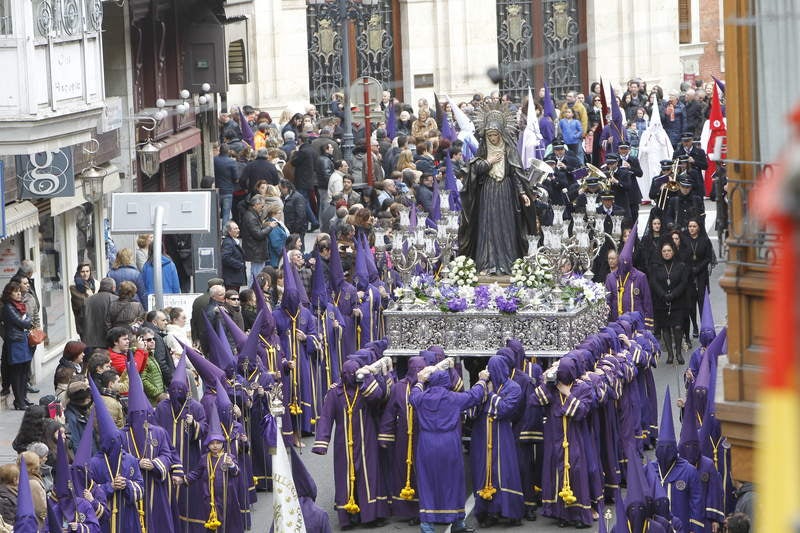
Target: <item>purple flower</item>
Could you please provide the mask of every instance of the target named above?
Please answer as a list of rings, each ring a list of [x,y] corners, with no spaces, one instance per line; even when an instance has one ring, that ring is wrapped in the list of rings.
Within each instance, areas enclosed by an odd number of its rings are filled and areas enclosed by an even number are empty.
[[[502,296],[498,296],[495,300],[498,310],[502,313],[512,314],[517,312],[519,300],[515,297],[508,298],[508,299]]]
[[[474,304],[476,309],[481,310],[486,310],[489,306],[490,300],[489,287],[485,285],[482,285],[475,288],[474,293]]]
[[[454,312],[464,312],[467,308],[467,303],[466,299],[462,298],[452,298],[447,301],[447,307],[449,311]]]

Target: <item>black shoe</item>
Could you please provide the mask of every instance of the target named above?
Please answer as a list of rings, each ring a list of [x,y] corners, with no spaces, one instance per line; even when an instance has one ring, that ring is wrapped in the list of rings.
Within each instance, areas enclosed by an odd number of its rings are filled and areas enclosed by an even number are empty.
[[[559,528],[565,528],[569,526],[570,524],[568,521],[564,520],[559,520],[557,525],[558,525]]]
[[[35,394],[40,392],[40,389],[37,388],[32,385],[28,384],[27,387],[27,392]]]
[[[678,364],[683,365],[685,364],[685,361],[682,355],[678,355],[677,358]]]
[[[476,531],[475,529],[468,526],[465,527],[461,529],[453,530],[452,529],[452,533],[475,533]]]
[[[529,509],[526,513],[525,517],[527,521],[536,521],[537,519],[537,511],[534,509]]]
[[[589,524],[585,524],[579,521],[575,521],[577,522],[574,522],[573,527],[576,529],[586,529],[591,527],[591,525]]]
[[[479,526],[482,528],[488,528],[492,527],[498,523],[497,517],[492,515],[488,515],[482,519],[479,519]]]
[[[666,364],[668,365],[673,364],[673,356],[669,356],[667,359]]]

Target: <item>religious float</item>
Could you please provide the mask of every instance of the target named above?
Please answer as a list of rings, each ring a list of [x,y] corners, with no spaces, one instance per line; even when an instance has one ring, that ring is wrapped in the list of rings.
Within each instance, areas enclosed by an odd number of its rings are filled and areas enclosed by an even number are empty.
[[[558,357],[569,351],[586,337],[606,325],[608,314],[605,286],[591,281],[592,273],[589,267],[607,238],[618,243],[622,220],[615,220],[611,236],[604,233],[593,217],[587,220],[580,214],[573,215],[571,234],[567,230],[562,206],[554,206],[554,225],[543,227],[543,240],[529,235],[529,256],[516,260],[510,277],[499,277],[494,283],[480,284],[485,278],[478,275],[473,260],[462,255],[448,261],[448,251],[454,246],[457,232],[456,213],[447,213],[434,229],[427,226],[424,215],[411,213],[401,212],[401,229],[386,239],[391,245],[378,247],[378,252],[387,254],[403,278],[403,287],[395,291],[395,299],[384,313],[386,333],[391,341],[387,356],[412,356],[432,345],[442,345],[450,356],[468,357],[493,355],[507,338],[517,338],[537,356]],[[586,268],[582,276],[573,271],[563,272],[561,267],[566,263]],[[386,230],[378,228],[376,242],[383,243]],[[441,191],[443,205],[447,205],[446,191]]]

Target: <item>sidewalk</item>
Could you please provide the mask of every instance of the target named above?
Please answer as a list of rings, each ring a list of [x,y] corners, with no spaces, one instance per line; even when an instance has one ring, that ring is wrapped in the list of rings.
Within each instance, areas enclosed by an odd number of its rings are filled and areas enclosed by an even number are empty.
[[[0,465],[14,461],[17,455],[11,445],[18,432],[19,427],[23,417],[24,411],[13,410],[13,396],[9,394],[0,404]],[[39,379],[37,386],[40,390],[40,393],[34,394],[28,394],[28,400],[37,404],[40,397],[46,395],[53,394],[53,376],[58,363],[59,358],[54,358],[42,366]]]

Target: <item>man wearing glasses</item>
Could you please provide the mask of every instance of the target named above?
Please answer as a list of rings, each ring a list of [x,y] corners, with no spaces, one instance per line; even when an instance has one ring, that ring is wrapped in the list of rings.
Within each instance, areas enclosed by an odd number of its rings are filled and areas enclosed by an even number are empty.
[[[159,366],[164,387],[165,389],[171,381],[174,370],[174,366],[170,352],[164,340],[168,321],[165,312],[158,310],[148,311],[145,317],[145,321],[140,327],[139,333],[146,339],[152,338],[153,342],[148,345],[146,349],[151,352]]]
[[[223,306],[235,323],[244,331],[244,323],[240,303],[240,297],[238,291],[234,290],[227,290],[225,294],[225,301]]]

